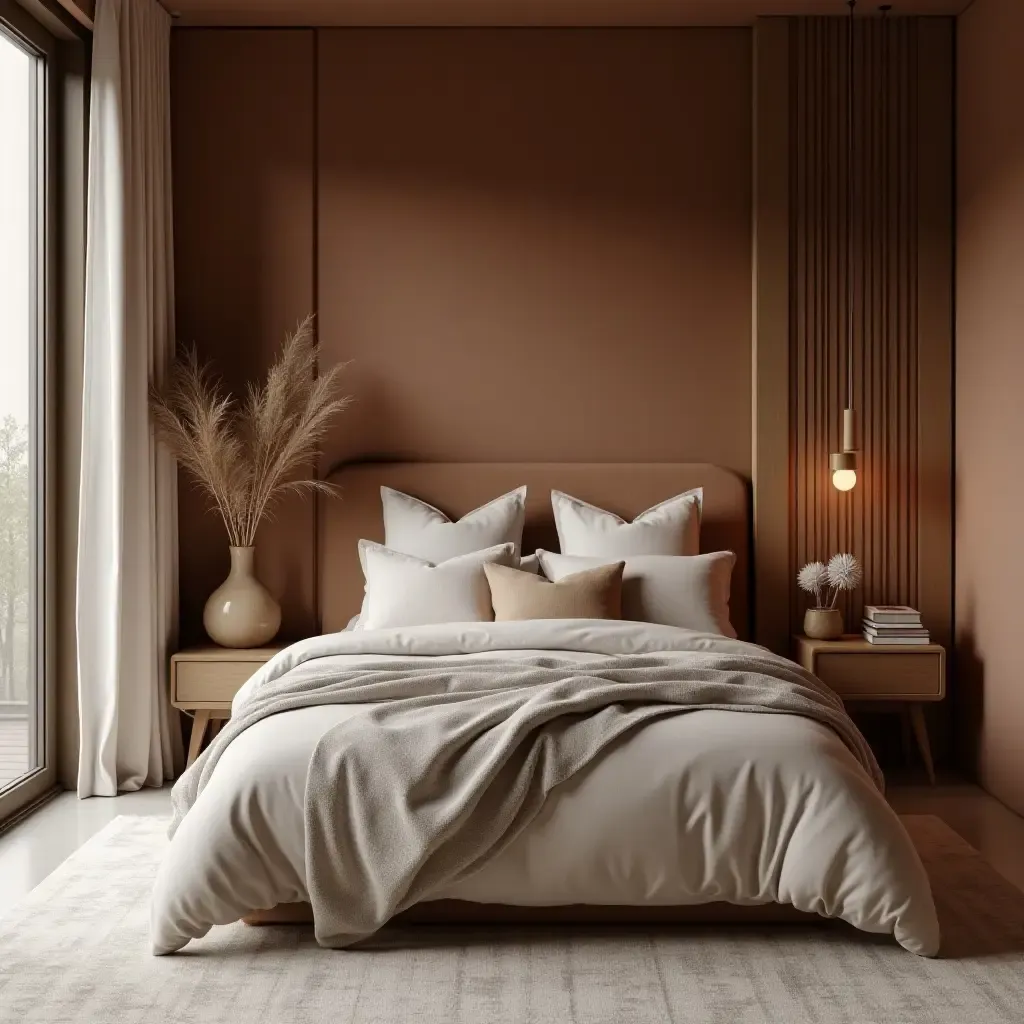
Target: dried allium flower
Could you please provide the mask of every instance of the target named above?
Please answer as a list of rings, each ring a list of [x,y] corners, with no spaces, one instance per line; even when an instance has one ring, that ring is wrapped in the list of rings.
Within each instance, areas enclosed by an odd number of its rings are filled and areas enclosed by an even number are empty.
[[[839,590],[847,591],[856,589],[862,581],[862,570],[859,562],[854,555],[847,553],[841,553],[833,555],[827,566],[827,575],[828,583]]]
[[[799,588],[816,596],[827,583],[827,569],[824,563],[817,561],[806,564],[798,573],[797,580]]]

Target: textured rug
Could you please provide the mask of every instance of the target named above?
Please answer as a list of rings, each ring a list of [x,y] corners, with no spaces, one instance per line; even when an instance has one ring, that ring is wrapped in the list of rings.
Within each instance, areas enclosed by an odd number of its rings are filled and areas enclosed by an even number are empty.
[[[943,958],[920,960],[885,937],[865,936],[845,927],[804,926],[589,930],[549,928],[472,930],[409,928],[387,932],[368,950],[335,952],[317,948],[309,927],[223,927],[173,957],[154,958],[148,951],[148,898],[156,865],[166,842],[161,819],[120,817],[78,851],[0,922],[0,1021],[177,1024],[348,1022],[360,1024],[658,1024],[690,1022],[732,1024],[1020,1024],[1024,1019],[1024,896],[937,818],[905,818],[931,874],[944,930]]]

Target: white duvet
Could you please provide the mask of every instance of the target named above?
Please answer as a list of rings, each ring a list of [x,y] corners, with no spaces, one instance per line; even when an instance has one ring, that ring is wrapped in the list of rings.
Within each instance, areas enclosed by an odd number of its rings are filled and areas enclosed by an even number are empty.
[[[500,855],[435,897],[512,905],[687,905],[718,901],[747,905],[776,902],[843,920],[865,931],[891,934],[910,951],[927,956],[938,952],[939,932],[927,876],[908,836],[865,769],[829,727],[795,715],[699,710],[648,723],[554,791],[540,814]],[[324,705],[280,713],[256,723],[232,741],[175,833],[155,885],[152,909],[153,949],[166,952],[255,910],[307,900],[303,813],[306,777],[313,749],[328,729],[367,710],[368,705]],[[631,655],[669,652],[683,664],[701,651],[766,653],[749,644],[672,628],[630,622],[534,621],[434,626],[348,633],[306,640],[285,650],[248,682],[234,699],[236,711],[249,700],[269,674],[318,656],[326,671],[406,658],[412,667],[433,656],[485,659],[531,658],[554,652],[584,664]]]

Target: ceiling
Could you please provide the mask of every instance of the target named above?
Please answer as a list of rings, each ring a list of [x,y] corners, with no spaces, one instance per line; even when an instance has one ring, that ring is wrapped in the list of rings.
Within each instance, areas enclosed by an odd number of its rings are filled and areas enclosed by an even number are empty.
[[[599,25],[669,26],[674,25],[747,25],[760,15],[845,15],[845,0],[160,0],[178,18],[177,25],[253,25],[257,26],[334,25],[423,25],[540,26]],[[972,0],[893,0],[893,14],[947,15],[961,13]],[[875,12],[881,0],[860,0],[858,11]]]

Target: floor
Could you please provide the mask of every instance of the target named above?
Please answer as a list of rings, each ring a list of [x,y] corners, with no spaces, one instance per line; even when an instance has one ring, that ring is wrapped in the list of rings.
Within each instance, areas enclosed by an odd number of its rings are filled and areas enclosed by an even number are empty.
[[[108,798],[79,799],[73,792],[61,794],[0,837],[0,914],[19,899],[117,815],[169,815],[169,789],[149,790]],[[983,855],[1005,877],[1024,891],[1024,820],[973,784],[947,779],[937,785],[901,783],[889,786],[889,799],[899,813],[934,814],[944,820]]]
[[[943,820],[977,850],[1006,878],[1024,891],[1024,819],[975,785],[954,779],[940,779],[936,786],[923,783],[889,785],[888,799],[899,814],[932,814]]]
[[[168,816],[170,812],[170,788],[159,790],[149,789],[112,798],[96,797],[81,801],[75,793],[63,792],[6,832],[0,835],[0,915],[19,900],[110,821],[120,815],[145,815]]]

